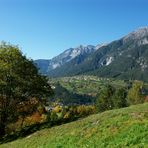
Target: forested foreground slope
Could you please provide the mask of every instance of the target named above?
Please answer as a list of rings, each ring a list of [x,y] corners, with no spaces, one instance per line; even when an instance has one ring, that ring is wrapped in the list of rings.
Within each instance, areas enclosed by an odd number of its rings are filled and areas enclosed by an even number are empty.
[[[148,103],[137,105],[126,108],[108,111],[98,114],[92,115],[86,118],[70,123],[39,131],[25,138],[14,141],[6,144],[0,145],[0,148],[75,148],[79,147],[85,148],[87,147],[92,148],[97,147],[101,148],[114,147],[144,147],[144,148],[148,147]]]

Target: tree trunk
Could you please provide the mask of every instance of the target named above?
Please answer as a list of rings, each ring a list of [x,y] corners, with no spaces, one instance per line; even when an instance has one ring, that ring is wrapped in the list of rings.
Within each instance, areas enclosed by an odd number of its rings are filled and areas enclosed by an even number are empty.
[[[0,137],[3,137],[5,134],[5,124],[1,123],[0,124]]]
[[[3,137],[5,134],[6,123],[7,117],[5,113],[6,112],[2,112],[0,116],[0,137]]]

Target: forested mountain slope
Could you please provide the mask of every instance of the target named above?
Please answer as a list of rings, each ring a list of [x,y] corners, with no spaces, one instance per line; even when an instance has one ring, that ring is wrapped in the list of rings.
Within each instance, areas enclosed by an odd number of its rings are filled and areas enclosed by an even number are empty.
[[[94,46],[90,45],[86,46],[83,46],[81,45],[75,48],[70,48],[66,50],[62,53],[55,57],[49,60],[42,59],[36,60],[34,61],[37,66],[40,70],[40,72],[46,75],[51,71],[60,67],[72,61],[74,61],[71,63],[75,64],[79,64],[83,62],[89,55],[93,53],[100,48],[106,44],[99,44],[101,45]]]
[[[70,76],[82,74],[90,74],[97,75],[103,77],[113,77],[125,79],[137,79],[141,80],[148,81],[147,72],[148,74],[148,27],[144,27],[146,28],[141,28],[137,30],[118,40],[112,42],[100,48],[93,53],[87,57],[80,63],[76,63],[77,59],[77,57],[72,60],[69,62],[51,71],[49,71],[48,75],[52,77]]]

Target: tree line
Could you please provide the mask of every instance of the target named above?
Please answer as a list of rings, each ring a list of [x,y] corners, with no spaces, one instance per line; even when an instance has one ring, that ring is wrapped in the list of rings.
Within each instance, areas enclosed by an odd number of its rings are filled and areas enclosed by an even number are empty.
[[[123,87],[119,88],[115,88],[115,87],[109,84],[108,84],[103,88],[101,90],[96,100],[96,107],[99,112],[101,112],[107,110],[121,108],[126,107],[132,105],[143,103],[146,101],[146,94],[144,92],[144,83],[142,81],[138,81],[136,80],[131,83],[133,84],[130,84],[129,88]]]

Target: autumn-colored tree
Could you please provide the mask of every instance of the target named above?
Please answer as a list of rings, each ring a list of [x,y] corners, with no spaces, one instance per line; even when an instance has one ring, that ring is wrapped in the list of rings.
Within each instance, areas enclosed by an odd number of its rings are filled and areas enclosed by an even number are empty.
[[[39,74],[37,69],[32,60],[28,60],[25,55],[22,54],[18,47],[14,46],[4,43],[3,42],[0,46],[0,136],[4,136],[5,132],[6,125],[10,122],[14,121],[19,115],[18,108],[17,108],[21,103],[34,97],[39,99],[47,97],[51,95],[52,91],[50,85],[46,82],[48,82],[47,78]]]

